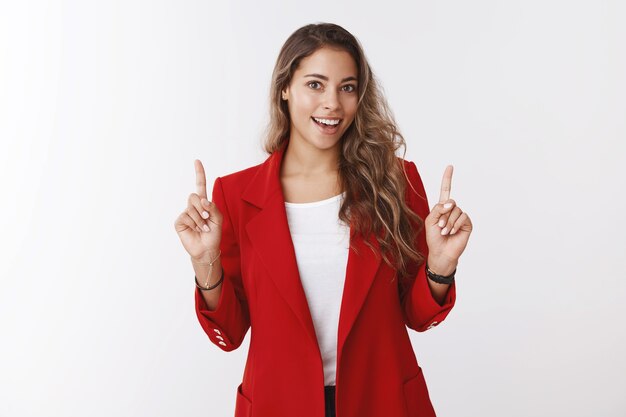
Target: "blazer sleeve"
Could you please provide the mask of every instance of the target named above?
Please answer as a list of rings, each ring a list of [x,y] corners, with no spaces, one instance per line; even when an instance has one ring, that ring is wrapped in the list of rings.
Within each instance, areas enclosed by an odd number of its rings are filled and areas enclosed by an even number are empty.
[[[446,317],[455,304],[456,296],[456,285],[454,281],[449,287],[442,306],[434,299],[428,283],[428,278],[426,274],[426,261],[428,257],[428,247],[426,241],[425,229],[423,227],[416,237],[416,247],[424,256],[424,262],[418,266],[413,279],[400,283],[400,290],[402,307],[405,324],[410,328],[419,332],[427,330],[441,323]],[[414,162],[410,161],[407,167],[409,180],[415,191],[407,183],[407,200],[411,209],[424,219],[429,215],[430,209],[423,183]]]
[[[222,187],[222,181],[219,176],[215,181],[212,193],[212,200],[216,205],[223,216],[222,233],[220,245],[221,255],[220,254],[221,263],[224,273],[224,278],[221,287],[221,293],[215,310],[209,310],[200,289],[195,286],[195,307],[197,316],[202,328],[213,343],[225,351],[232,351],[240,346],[250,326],[249,308],[241,276],[241,267],[239,246]]]

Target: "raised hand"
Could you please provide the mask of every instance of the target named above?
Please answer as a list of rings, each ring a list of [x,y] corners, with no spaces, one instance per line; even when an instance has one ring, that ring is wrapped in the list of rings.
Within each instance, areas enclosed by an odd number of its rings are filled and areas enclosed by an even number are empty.
[[[433,208],[425,220],[426,237],[429,253],[429,266],[437,273],[435,266],[441,271],[454,270],[459,258],[466,246],[473,228],[472,223],[468,215],[461,210],[450,196],[453,166],[448,164],[444,173],[441,185],[439,201]]]
[[[187,208],[177,218],[174,225],[180,239],[184,247],[191,256],[191,257],[200,259],[210,252],[217,252],[221,241],[222,223],[223,217],[215,204],[207,199],[206,182],[206,175],[201,161],[196,159],[194,163],[196,175],[196,192],[189,195]]]

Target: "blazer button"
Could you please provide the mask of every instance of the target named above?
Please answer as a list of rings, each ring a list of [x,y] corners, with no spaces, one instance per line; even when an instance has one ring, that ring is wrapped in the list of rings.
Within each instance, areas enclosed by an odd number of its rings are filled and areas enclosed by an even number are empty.
[[[437,321],[433,321],[428,327],[427,329],[431,329],[432,327],[436,326],[437,322],[438,323]]]
[[[225,345],[227,344],[222,341],[221,341],[218,343],[224,346],[227,346]]]
[[[221,334],[221,332],[217,329],[213,329],[217,334]]]
[[[224,340],[221,336],[217,335],[219,336],[217,336],[215,337],[221,340]]]

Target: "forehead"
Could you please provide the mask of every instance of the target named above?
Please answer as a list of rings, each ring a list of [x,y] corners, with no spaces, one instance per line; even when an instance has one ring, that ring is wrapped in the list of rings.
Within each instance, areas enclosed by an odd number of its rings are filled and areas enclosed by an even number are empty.
[[[339,80],[346,77],[351,76],[358,77],[357,68],[355,61],[349,53],[343,50],[326,47],[322,47],[309,56],[302,59],[297,70],[293,73],[295,77],[302,77],[307,74],[315,73],[326,76],[330,78]]]

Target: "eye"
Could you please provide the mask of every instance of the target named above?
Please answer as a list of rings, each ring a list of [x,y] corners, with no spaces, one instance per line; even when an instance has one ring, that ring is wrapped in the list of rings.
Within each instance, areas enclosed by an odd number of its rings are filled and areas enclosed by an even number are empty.
[[[321,84],[317,81],[312,81],[306,84],[309,86],[311,86],[311,84]],[[314,89],[316,89],[315,87]]]
[[[347,92],[354,92],[356,91],[356,87],[354,85],[350,84],[351,85],[347,85],[343,87],[351,87],[352,89]]]

